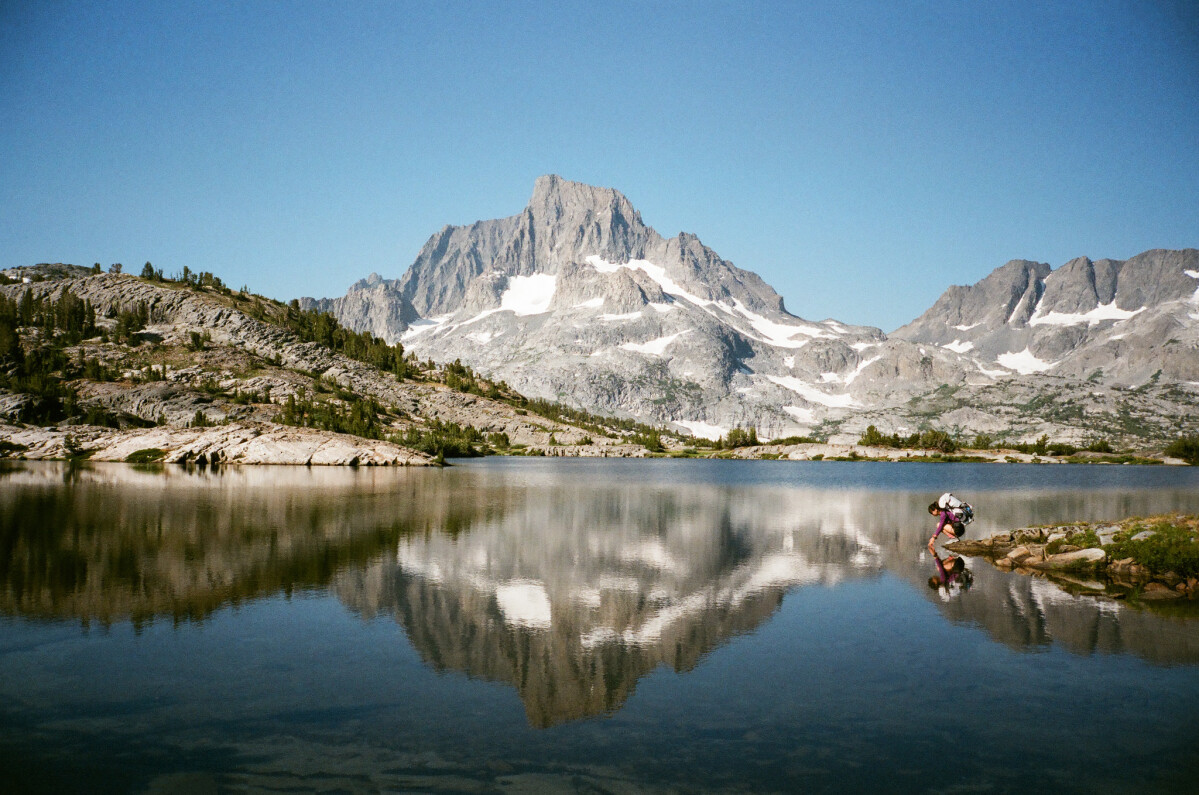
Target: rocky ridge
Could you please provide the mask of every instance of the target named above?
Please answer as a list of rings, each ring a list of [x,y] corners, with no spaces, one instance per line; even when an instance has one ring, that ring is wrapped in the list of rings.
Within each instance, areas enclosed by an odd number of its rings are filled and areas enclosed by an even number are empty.
[[[117,274],[98,274],[74,268],[42,281],[0,285],[0,293],[16,300],[25,295],[58,299],[67,291],[94,307],[99,327],[112,331],[117,314],[144,305],[150,321],[131,344],[89,339],[70,349],[71,359],[95,359],[118,375],[112,380],[79,379],[72,383],[81,403],[127,419],[121,429],[80,426],[37,428],[11,424],[31,397],[0,390],[0,435],[23,458],[52,458],[81,455],[102,460],[119,460],[141,448],[163,449],[163,460],[253,463],[428,464],[431,457],[396,444],[308,428],[280,426],[274,420],[287,400],[326,393],[367,398],[388,408],[391,434],[448,422],[506,436],[507,442],[535,452],[583,455],[644,455],[644,448],[614,436],[591,435],[575,426],[529,414],[504,402],[451,389],[433,379],[401,379],[313,342],[302,342],[290,331],[264,318],[286,308],[255,296],[226,295]],[[214,428],[193,427],[198,412]],[[205,342],[196,350],[195,340],[202,332]]]
[[[909,432],[931,426],[1029,441],[1045,434],[1069,442],[1101,435],[1122,441],[1170,439],[1194,412],[1199,384],[1198,251],[1148,252],[1126,262],[1077,260],[1055,272],[1045,264],[1015,260],[972,288],[952,288],[920,319],[889,336],[879,329],[798,318],[787,313],[782,298],[756,275],[724,260],[689,233],[666,239],[650,228],[622,193],[549,176],[537,179],[530,202],[519,215],[439,230],[400,278],[389,280],[373,274],[336,299],[303,299],[304,305],[329,311],[350,328],[366,330],[439,361],[459,360],[526,393],[605,414],[633,417],[714,439],[736,426],[754,426],[764,438],[807,434],[838,443],[853,442],[870,423],[888,432]]]
[[[1055,270],[1047,264],[1013,260],[972,287],[950,287],[923,316],[894,332],[891,337],[935,345],[970,355],[986,365],[1005,367],[1024,375],[1044,373],[1126,388],[1137,387],[1151,381],[1172,382],[1194,387],[1199,378],[1199,250],[1149,250],[1126,261],[1076,259]]]

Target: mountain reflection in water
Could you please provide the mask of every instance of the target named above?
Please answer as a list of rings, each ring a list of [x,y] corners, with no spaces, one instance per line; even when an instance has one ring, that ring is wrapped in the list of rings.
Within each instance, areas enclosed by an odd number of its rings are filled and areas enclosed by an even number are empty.
[[[469,466],[443,471],[241,468],[197,472],[174,468],[34,465],[9,468],[0,480],[0,611],[13,616],[98,622],[199,621],[227,605],[294,590],[327,589],[362,617],[393,616],[427,665],[513,685],[533,726],[546,726],[620,709],[642,677],[661,665],[687,672],[708,652],[769,619],[790,589],[887,574],[908,581],[951,620],[975,624],[1012,649],[1035,649],[1057,642],[1077,654],[1130,652],[1156,663],[1199,663],[1199,623],[1065,593],[1043,580],[1000,572],[974,561],[968,563],[972,587],[949,594],[927,587],[933,562],[923,549],[930,527],[924,509],[930,489],[909,491],[670,480],[667,462],[648,462],[641,478],[604,478],[602,467]],[[970,534],[1081,516],[1101,518],[1174,509],[1199,510],[1193,491],[1168,490],[1059,492],[991,491],[972,500],[981,512]]]
[[[804,526],[795,516],[805,502],[783,492],[763,501],[760,495],[693,485],[630,488],[574,484],[506,491],[504,510],[458,533],[428,533],[401,538],[395,556],[339,576],[333,587],[343,602],[369,616],[388,612],[404,625],[415,647],[430,665],[515,684],[532,725],[544,726],[616,709],[629,697],[638,679],[663,663],[678,671],[691,670],[702,655],[736,634],[754,629],[777,609],[786,590],[805,583],[835,583],[842,578],[876,574],[882,565],[877,547],[836,520]]]

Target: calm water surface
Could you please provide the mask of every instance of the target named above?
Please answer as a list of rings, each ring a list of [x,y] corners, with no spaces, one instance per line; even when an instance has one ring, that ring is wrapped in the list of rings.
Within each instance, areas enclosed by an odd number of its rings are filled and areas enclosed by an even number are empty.
[[[688,461],[583,461],[492,459],[438,471],[233,468],[200,472],[112,465],[17,464],[0,471],[0,788],[9,791],[688,791],[1025,790],[1132,792],[1191,790],[1199,773],[1199,614],[1174,608],[1154,610],[1068,593],[1048,581],[998,571],[977,560],[950,589],[930,587],[927,502],[949,488],[976,505],[976,535],[1028,524],[1199,509],[1199,470],[1168,468]]]

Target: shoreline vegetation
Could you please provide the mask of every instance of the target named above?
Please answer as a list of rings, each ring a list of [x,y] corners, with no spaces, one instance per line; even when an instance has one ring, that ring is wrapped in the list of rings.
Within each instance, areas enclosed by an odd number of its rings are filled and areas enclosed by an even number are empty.
[[[828,433],[760,441],[755,427],[733,428],[716,440],[700,438],[626,418],[601,416],[543,399],[528,399],[504,382],[486,378],[460,362],[421,362],[400,344],[346,329],[330,314],[231,288],[211,273],[188,270],[169,278],[147,261],[139,276],[122,273],[122,266],[39,265],[0,272],[0,458],[222,464],[439,465],[451,458],[493,455],[565,457],[646,457],[829,461],[984,462],[993,463],[1199,464],[1199,436],[1135,450],[1119,450],[1102,438],[1080,446],[1043,438],[1025,442],[927,428],[903,435],[869,426],[856,443],[830,442]]]
[[[1191,607],[1199,606],[1199,515],[1166,514],[1147,517],[1132,517],[1116,522],[1075,522],[1057,525],[1025,527],[975,540],[965,539],[947,542],[944,548],[959,555],[983,558],[1000,570],[1047,578],[1072,594],[1126,600],[1132,602],[1184,602]]]

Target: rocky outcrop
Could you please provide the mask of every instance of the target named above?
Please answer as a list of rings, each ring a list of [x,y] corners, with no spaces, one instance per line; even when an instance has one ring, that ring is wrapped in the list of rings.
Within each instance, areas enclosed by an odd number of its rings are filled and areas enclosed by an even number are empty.
[[[21,448],[20,457],[29,460],[58,459],[82,457],[97,461],[124,461],[140,451],[156,451],[150,459],[167,463],[228,464],[360,465],[426,466],[433,462],[429,456],[388,442],[312,429],[261,423],[234,423],[210,428],[165,427],[121,430],[88,426],[72,426],[65,428],[20,427],[0,425],[0,437]]]
[[[1151,567],[1133,557],[1112,559],[1108,550],[1121,549],[1112,543],[1130,537],[1136,540],[1150,539],[1158,530],[1139,530],[1144,524],[1197,525],[1196,517],[1157,517],[1153,520],[1134,518],[1115,524],[1096,526],[1085,524],[1023,528],[1010,532],[1001,532],[978,540],[956,540],[946,544],[947,549],[963,555],[984,557],[999,569],[1027,574],[1040,573],[1048,576],[1068,590],[1121,599],[1131,596],[1146,601],[1178,599],[1199,599],[1199,578],[1183,576],[1174,571]],[[1192,543],[1199,545],[1199,540],[1191,531]]]
[[[530,415],[503,402],[450,389],[439,383],[405,380],[311,342],[301,342],[289,330],[249,315],[251,305],[261,312],[261,299],[229,298],[118,274],[87,275],[0,287],[0,291],[16,299],[28,290],[35,297],[58,297],[68,290],[94,307],[102,325],[115,324],[105,318],[144,305],[151,324],[138,335],[139,347],[93,340],[81,344],[73,355],[101,360],[124,376],[121,380],[104,382],[80,381],[75,385],[82,401],[145,423],[167,423],[172,433],[184,430],[200,411],[212,423],[232,421],[259,441],[229,448],[235,454],[221,456],[226,461],[253,462],[326,460],[397,461],[403,457],[385,445],[369,453],[370,444],[360,439],[360,455],[327,433],[324,452],[312,447],[322,431],[267,433],[266,428],[288,398],[317,392],[314,378],[319,375],[325,388],[336,386],[377,402],[405,418],[389,430],[394,433],[439,422],[470,426],[486,433],[505,434],[511,444],[548,448],[583,443],[590,435],[575,426]],[[578,454],[622,455],[633,448],[622,440],[594,434],[594,441]],[[137,439],[142,434],[125,431],[110,433],[70,429],[77,439],[104,438],[106,446],[127,447],[114,441],[122,435]],[[53,457],[47,450],[63,451],[47,434],[30,430],[41,441],[30,446],[29,457]],[[0,417],[15,417],[26,399],[0,391]],[[234,393],[266,394],[268,402],[249,405],[227,399]],[[202,351],[189,348],[191,333],[202,333],[209,339]],[[281,447],[266,449],[267,439],[276,439]],[[12,425],[4,438],[17,439]],[[98,449],[94,452],[106,461],[108,454]]]

